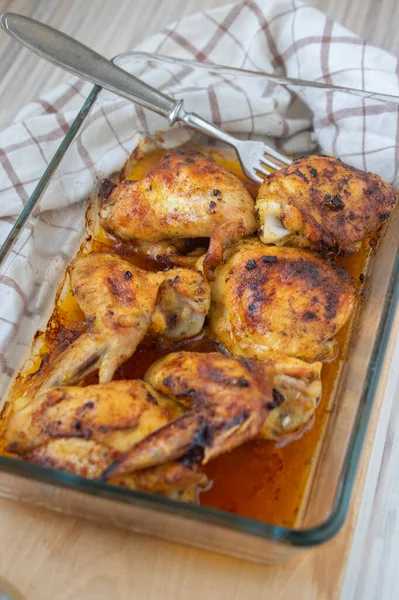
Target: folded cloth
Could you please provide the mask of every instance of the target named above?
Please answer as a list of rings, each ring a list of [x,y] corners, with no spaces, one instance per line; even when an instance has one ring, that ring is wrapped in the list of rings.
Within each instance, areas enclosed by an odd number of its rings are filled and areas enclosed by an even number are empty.
[[[398,60],[385,51],[371,46],[320,12],[300,0],[260,0],[231,4],[195,15],[173,24],[141,44],[136,50],[258,71],[269,72],[300,78],[399,95]],[[221,75],[200,74],[180,65],[143,67],[143,62],[137,62],[134,73],[162,91],[185,100],[185,106],[239,136],[274,138],[283,150],[305,152],[313,149],[316,141],[323,152],[336,155],[354,166],[376,172],[395,185],[399,185],[398,105],[339,93],[302,89],[300,95],[308,108],[305,112],[286,88],[269,83],[263,78],[241,80],[232,75],[224,77],[224,85],[220,86]],[[148,137],[150,131],[168,129],[164,119],[106,92],[100,105],[92,111],[89,122],[69,162],[68,172],[52,184],[52,194],[47,193],[9,259],[7,277],[0,281],[0,299],[3,309],[0,325],[0,367],[8,376],[12,373],[15,361],[7,358],[5,348],[21,320],[40,314],[40,299],[47,298],[50,287],[37,284],[45,255],[55,237],[62,239],[63,253],[81,232],[76,224],[75,204],[91,191],[93,168],[104,177],[119,168],[140,138]],[[74,77],[21,110],[11,126],[0,134],[0,243],[4,240],[73,121],[91,86]],[[191,134],[175,125],[165,142],[173,145]],[[15,276],[22,268],[25,273],[23,283]],[[21,344],[26,344],[26,329],[21,336]],[[32,306],[32,289],[36,289],[35,300]],[[116,141],[110,150],[109,138]]]

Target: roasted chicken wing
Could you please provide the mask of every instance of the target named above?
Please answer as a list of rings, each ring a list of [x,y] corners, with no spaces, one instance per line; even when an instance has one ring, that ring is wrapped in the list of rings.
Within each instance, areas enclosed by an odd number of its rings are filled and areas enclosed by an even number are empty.
[[[158,168],[139,181],[124,181],[103,197],[100,212],[100,222],[105,229],[124,241],[140,241],[147,244],[147,252],[150,252],[151,245],[155,245],[156,253],[162,253],[161,243],[182,239],[201,238],[211,238],[204,266],[207,277],[212,278],[214,268],[222,258],[223,249],[230,244],[257,230],[254,202],[241,181],[210,158],[194,150],[183,150],[164,155]]]
[[[241,359],[239,363],[246,368],[258,382],[266,382],[272,389],[272,399],[267,404],[268,412],[259,432],[259,436],[269,439],[279,439],[302,428],[313,416],[322,392],[321,377],[322,363],[318,362],[310,364],[292,357],[271,355],[262,360],[250,359]],[[197,374],[205,372],[208,377],[212,365],[228,365],[230,361],[226,356],[214,352],[209,357],[203,353],[189,352],[171,353],[156,363],[146,374],[146,379],[158,390],[186,404],[186,399],[180,400],[183,382],[191,397],[194,393],[200,394],[203,387],[198,388]],[[173,393],[175,381],[179,381],[179,390],[177,394]]]
[[[398,199],[398,192],[377,175],[361,171],[344,163],[338,159],[324,156],[310,156],[298,159],[289,166],[274,173],[261,185],[256,203],[256,207],[261,223],[260,238],[265,243],[306,247],[317,249],[330,248],[344,254],[350,254],[357,250],[366,236],[377,229],[389,216]]]
[[[135,380],[114,382],[84,387],[59,387],[40,392],[27,406],[14,414],[9,420],[5,435],[9,451],[39,465],[48,466],[90,478],[97,478],[116,457],[152,432],[163,426],[173,419],[182,414],[182,408],[174,401],[162,396],[144,382]],[[195,493],[196,487],[207,482],[204,475],[181,464],[170,463],[161,468],[146,470],[113,482],[130,488],[162,493],[172,497],[183,497],[187,499]]]
[[[305,250],[286,247],[266,246],[256,240],[247,240],[237,244],[226,252],[224,262],[216,270],[216,280],[212,285],[212,300],[209,315],[209,325],[212,333],[231,354],[261,359],[272,353],[300,358],[307,361],[323,360],[334,356],[336,349],[335,335],[348,319],[354,307],[356,292],[355,285],[345,270],[335,268],[315,253]]]
[[[50,373],[43,383],[46,388],[69,383],[74,383],[98,368],[100,382],[110,381],[116,369],[135,352],[137,346],[148,331],[174,339],[194,336],[201,330],[210,302],[209,284],[199,272],[190,268],[178,268],[156,273],[142,270],[114,255],[94,253],[76,260],[71,265],[70,274],[73,293],[88,321],[88,331],[79,337],[55,362]]]
[[[94,441],[116,451],[122,452],[151,432],[161,427],[182,413],[181,407],[172,400],[163,397],[143,381],[133,380],[129,381],[117,381],[83,387],[69,386],[52,388],[39,392],[34,399],[22,409],[18,411],[9,419],[5,437],[11,451],[19,454],[25,453],[55,438],[76,438]]]
[[[185,407],[186,412],[172,421],[167,425],[151,434],[119,456],[103,474],[103,478],[107,479],[170,462],[183,457],[184,464],[188,465],[207,462],[211,458],[230,450],[257,435],[271,410],[272,394],[270,387],[263,376],[261,378],[254,368],[253,373],[240,361],[218,353],[203,353],[177,352],[169,355],[153,364],[144,377],[158,392],[175,400]]]

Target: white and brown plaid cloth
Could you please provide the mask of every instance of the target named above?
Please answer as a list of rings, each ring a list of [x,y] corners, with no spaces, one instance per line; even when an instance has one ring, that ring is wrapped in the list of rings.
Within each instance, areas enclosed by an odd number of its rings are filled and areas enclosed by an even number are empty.
[[[258,0],[226,5],[220,8],[197,14],[169,26],[140,45],[136,50],[264,72],[399,95],[399,61],[387,52],[369,45],[357,36],[300,0]],[[334,155],[359,168],[376,172],[395,185],[399,185],[399,105],[333,92],[302,90],[301,97],[307,105],[307,111],[296,110],[293,95],[285,89],[258,78],[242,82],[232,76],[220,87],[217,77],[200,76],[188,68],[144,70],[141,62],[133,72],[164,92],[185,99],[185,106],[238,135],[269,137],[277,139],[278,146],[288,151],[309,151],[317,143],[324,153]],[[44,303],[53,287],[47,267],[43,267],[43,257],[50,254],[56,238],[61,266],[67,261],[68,249],[81,234],[74,205],[91,190],[93,165],[105,176],[121,165],[138,140],[152,131],[166,129],[165,120],[110,94],[105,94],[101,105],[92,111],[90,124],[76,146],[69,171],[45,198],[9,257],[6,274],[0,281],[0,374],[9,379],[20,361],[19,352],[28,345],[26,322],[37,328]],[[0,134],[0,243],[4,240],[72,123],[92,86],[74,78],[24,108],[9,127]],[[21,338],[11,353],[9,341],[17,336]],[[188,135],[179,128],[176,137]]]

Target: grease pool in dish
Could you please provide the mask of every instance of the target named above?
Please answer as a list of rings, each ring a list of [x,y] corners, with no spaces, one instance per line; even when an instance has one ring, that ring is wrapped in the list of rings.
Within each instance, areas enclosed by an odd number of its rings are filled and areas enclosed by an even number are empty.
[[[46,332],[36,344],[37,354],[28,371],[16,380],[3,416],[7,451],[31,461],[90,476],[106,478],[113,483],[193,501],[284,525],[294,524],[312,464],[323,433],[333,387],[346,344],[357,283],[366,263],[368,242],[349,258],[335,260],[328,254],[322,258],[306,250],[265,246],[256,238],[255,185],[244,181],[244,185],[216,163],[240,175],[238,164],[226,163],[222,153],[210,150],[216,164],[192,150],[167,155],[157,170],[162,154],[142,155],[136,150],[122,172],[123,183],[105,182],[99,193],[100,206],[88,210],[88,235],[64,282]],[[276,334],[280,344],[269,341],[261,356],[229,346],[231,356],[212,354],[228,346],[214,317],[221,299],[229,302],[230,294],[218,288],[228,285],[226,273],[233,255],[244,258],[233,295],[248,318],[241,323],[241,335],[254,328],[257,338],[273,323],[285,322]],[[135,397],[143,410],[121,414],[112,410],[101,412],[101,406],[111,409],[120,390],[114,380],[145,379],[126,399],[126,407]],[[305,353],[316,342],[330,351]],[[284,338],[291,339],[291,351],[284,353]],[[97,367],[104,389],[97,387]],[[201,326],[211,304],[205,331]],[[38,423],[45,434],[41,439],[36,428]],[[82,379],[90,397],[82,393]],[[353,280],[341,269],[347,266]],[[315,360],[330,359],[323,366]],[[309,287],[316,293],[303,294]],[[279,302],[272,305],[277,291]],[[244,256],[250,249],[255,256]],[[319,402],[321,384],[324,392]]]

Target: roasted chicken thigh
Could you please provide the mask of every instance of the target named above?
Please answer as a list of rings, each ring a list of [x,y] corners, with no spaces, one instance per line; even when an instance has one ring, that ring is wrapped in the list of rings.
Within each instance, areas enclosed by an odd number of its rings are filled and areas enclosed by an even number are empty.
[[[389,216],[398,200],[398,192],[377,175],[361,171],[344,163],[336,158],[324,156],[308,156],[297,160],[287,167],[274,173],[261,185],[256,203],[256,208],[261,222],[260,237],[264,243],[305,247],[317,249],[330,248],[344,254],[350,254],[357,250],[366,236],[377,229]]]
[[[348,319],[354,306],[356,292],[355,285],[345,270],[339,270],[315,253],[305,250],[287,247],[267,246],[256,240],[247,240],[232,246],[225,254],[225,259],[216,272],[216,281],[211,284],[212,300],[209,315],[209,326],[213,334],[231,354],[261,359],[272,353],[300,358],[307,361],[327,359],[335,355],[336,348],[335,335]]]
[[[148,331],[174,339],[179,339],[196,335],[201,329],[209,307],[210,297],[209,284],[199,272],[190,268],[178,268],[160,272],[146,272],[114,255],[93,253],[72,262],[70,274],[73,293],[88,322],[88,331],[80,336],[54,363],[50,373],[44,382],[45,387],[58,386],[67,383],[74,383],[98,368],[100,382],[110,381],[116,369],[135,352],[137,346]]]
[[[234,175],[205,155],[193,150],[183,150],[165,154],[159,166],[140,181],[125,181],[116,186],[108,196],[103,198],[100,210],[100,222],[105,229],[124,241],[139,241],[145,243],[147,252],[154,246],[153,255],[162,252],[161,243],[168,241],[173,244],[175,240],[198,238],[211,238],[204,266],[205,273],[211,280],[214,267],[220,262],[224,248],[244,236],[252,233],[257,230],[254,202],[241,181]]]

